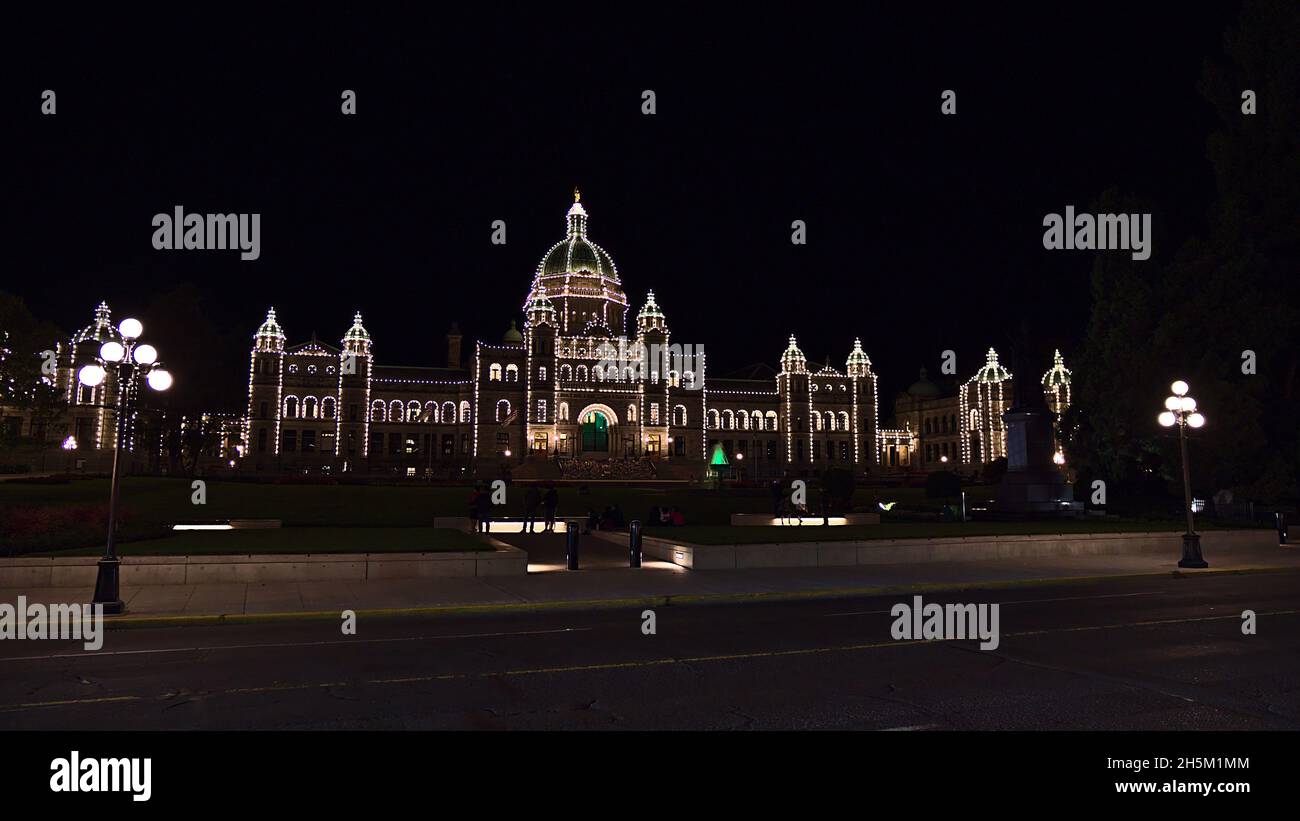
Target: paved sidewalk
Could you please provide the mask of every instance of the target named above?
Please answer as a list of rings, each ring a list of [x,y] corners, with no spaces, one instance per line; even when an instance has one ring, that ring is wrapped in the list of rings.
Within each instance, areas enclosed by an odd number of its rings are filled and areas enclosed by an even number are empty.
[[[121,620],[167,617],[255,617],[273,614],[337,614],[343,610],[366,611],[478,608],[487,610],[538,607],[630,605],[645,600],[678,597],[684,603],[696,600],[829,595],[866,588],[925,586],[961,586],[1178,572],[1176,555],[1132,555],[1065,557],[822,568],[691,571],[660,562],[647,562],[643,569],[632,568],[538,572],[523,576],[373,581],[135,586],[121,590],[128,612]],[[1300,548],[1252,547],[1221,551],[1207,557],[1212,569],[1184,571],[1191,574],[1241,570],[1300,569]],[[92,592],[66,588],[0,589],[0,602],[15,602],[21,594],[30,602],[63,603]]]

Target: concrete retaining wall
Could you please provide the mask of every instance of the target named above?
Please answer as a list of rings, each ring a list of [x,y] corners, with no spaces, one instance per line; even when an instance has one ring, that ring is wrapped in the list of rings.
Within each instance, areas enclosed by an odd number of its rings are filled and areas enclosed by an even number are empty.
[[[773,524],[781,520],[769,514],[756,514],[734,513],[730,517],[730,525],[738,526],[822,526],[822,520],[819,514],[811,513],[801,517],[810,523],[806,525],[791,525]],[[851,513],[830,517],[832,522],[844,525],[855,525],[880,524],[880,515],[873,513]]]
[[[527,553],[493,540],[494,550],[479,552],[441,552],[433,553],[182,556],[123,557],[120,572],[122,586],[145,585],[330,581],[523,575],[527,573]],[[0,588],[94,587],[97,557],[0,559]]]
[[[643,554],[696,570],[774,567],[817,567],[1022,558],[1128,554],[1160,552],[1181,556],[1181,533],[1175,532],[1120,533],[981,536],[949,538],[779,543],[731,545],[696,545],[648,536],[643,539]],[[1265,547],[1277,545],[1277,533],[1272,530],[1207,531],[1201,534],[1203,547],[1212,560],[1213,550],[1253,546]]]

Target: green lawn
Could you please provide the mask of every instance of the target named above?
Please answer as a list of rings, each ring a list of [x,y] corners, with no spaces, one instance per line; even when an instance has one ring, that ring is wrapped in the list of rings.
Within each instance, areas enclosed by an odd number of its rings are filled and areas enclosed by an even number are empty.
[[[183,531],[161,538],[119,543],[118,552],[123,556],[190,555],[234,555],[280,553],[286,554],[479,551],[494,549],[470,534],[454,529],[426,527],[362,528],[295,527],[291,528],[218,531]],[[99,555],[103,548],[98,546],[31,554],[37,556],[76,556]]]

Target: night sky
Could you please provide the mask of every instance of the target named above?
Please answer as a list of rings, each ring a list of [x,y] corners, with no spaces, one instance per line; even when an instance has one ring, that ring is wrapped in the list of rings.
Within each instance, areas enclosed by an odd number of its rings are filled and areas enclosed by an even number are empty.
[[[612,253],[635,310],[653,287],[677,342],[705,344],[712,376],[762,360],[774,365],[792,332],[810,360],[843,366],[854,336],[861,337],[889,396],[951,347],[963,379],[1027,317],[1045,371],[1053,347],[1077,351],[1088,319],[1090,253],[1042,250],[1042,216],[1071,204],[1083,210],[1110,186],[1146,202],[1155,213],[1154,259],[1165,258],[1202,226],[1213,183],[1204,147],[1215,120],[1196,90],[1204,60],[1218,58],[1238,3],[1170,12],[1128,4],[996,13],[986,4],[947,14],[910,5],[910,18],[810,14],[797,7],[766,15],[750,5],[713,18],[694,7],[663,8],[631,20],[566,11],[534,16],[495,5],[478,17],[448,17],[446,10],[327,22],[308,16],[278,21],[208,8],[188,19],[171,14],[111,36],[91,19],[14,26],[2,83],[10,185],[4,198],[6,249],[0,288],[20,294],[36,314],[74,332],[105,298],[118,316],[144,311],[154,294],[188,282],[200,289],[205,315],[232,340],[248,340],[272,303],[294,343],[317,334],[336,342],[360,308],[382,364],[441,365],[448,324],[458,321],[468,337],[496,341],[519,312],[541,254],[561,237],[574,186],[582,188],[592,238]],[[153,250],[151,217],[181,204],[189,211],[262,213],[262,259],[241,263],[237,253]],[[194,369],[230,387],[230,411],[244,402],[247,344],[222,345],[207,362],[170,362],[181,384]],[[39,115],[40,91],[58,92],[57,116]],[[358,92],[358,116],[340,115],[341,90]],[[940,92],[957,91],[957,116],[940,116]],[[789,242],[793,219],[808,223],[808,245]],[[489,243],[495,219],[507,221],[508,244]],[[641,115],[642,90],[656,91],[658,112]]]

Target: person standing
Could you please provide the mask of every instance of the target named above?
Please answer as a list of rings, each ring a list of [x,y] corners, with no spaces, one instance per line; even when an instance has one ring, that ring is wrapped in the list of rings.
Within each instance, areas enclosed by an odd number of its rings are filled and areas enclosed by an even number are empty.
[[[528,533],[534,532],[534,526],[538,508],[541,502],[541,494],[536,484],[530,484],[527,489],[524,500],[525,510],[525,516],[524,531]]]
[[[492,507],[493,507],[491,494],[484,489],[477,495],[477,515],[479,526],[484,533],[490,533],[490,529],[492,516]]]
[[[558,494],[554,484],[548,483],[547,489],[542,502],[544,510],[545,522],[544,528],[545,532],[554,532],[556,511],[558,506]]]

